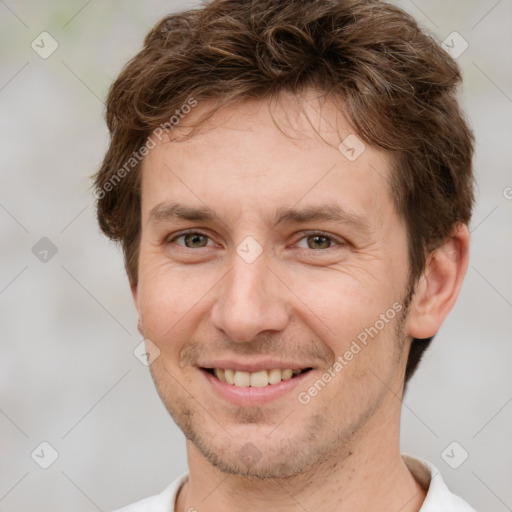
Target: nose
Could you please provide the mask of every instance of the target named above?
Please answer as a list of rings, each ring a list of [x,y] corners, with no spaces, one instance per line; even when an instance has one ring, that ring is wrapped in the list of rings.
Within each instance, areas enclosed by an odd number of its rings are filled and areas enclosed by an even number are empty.
[[[235,252],[231,270],[219,284],[217,299],[212,308],[211,318],[214,325],[217,329],[222,330],[233,342],[249,342],[265,331],[280,331],[286,328],[289,321],[289,306],[286,300],[286,294],[285,287],[270,269],[264,253],[252,263],[248,263]]]

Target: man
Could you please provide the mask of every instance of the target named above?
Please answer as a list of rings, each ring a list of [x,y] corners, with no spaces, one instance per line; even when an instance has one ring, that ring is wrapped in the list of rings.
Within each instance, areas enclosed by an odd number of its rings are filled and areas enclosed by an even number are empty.
[[[377,1],[216,0],[199,9],[166,17],[148,34],[144,47],[114,82],[107,101],[107,122],[113,138],[95,182],[100,226],[108,236],[121,243],[153,379],[163,403],[186,436],[189,471],[159,494],[127,507],[122,511],[358,511],[379,510],[409,512],[472,511],[468,504],[450,492],[433,464],[400,453],[399,432],[401,398],[422,354],[455,303],[468,264],[469,224],[473,202],[472,136],[454,96],[461,77],[456,63],[400,9]]]

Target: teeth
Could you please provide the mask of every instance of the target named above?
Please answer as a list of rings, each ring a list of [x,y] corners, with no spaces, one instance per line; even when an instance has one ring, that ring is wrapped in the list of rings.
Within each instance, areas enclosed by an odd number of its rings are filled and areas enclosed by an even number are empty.
[[[215,376],[221,381],[224,382],[226,382],[225,372],[224,369],[219,368],[215,368],[214,371]]]
[[[234,375],[235,377],[235,371],[227,369],[225,370],[224,370],[226,382],[229,384],[235,384]]]
[[[286,370],[282,370],[282,380],[287,380],[291,378],[293,374],[293,370],[289,369],[284,369]]]
[[[217,368],[213,369],[214,374],[220,381],[240,387],[264,387],[264,386],[277,384],[283,380],[288,380],[294,376],[299,374],[303,371],[299,369],[278,369],[264,370],[255,372],[237,371],[228,369]]]
[[[247,387],[250,386],[251,375],[249,372],[241,371],[236,371],[234,377],[234,382],[235,386],[243,387]]]
[[[271,384],[275,384],[279,383],[282,379],[281,378],[281,370],[279,369],[273,369],[269,371],[268,376],[268,383]]]
[[[268,375],[266,370],[262,370],[264,371],[255,372],[250,374],[250,386],[253,387],[263,387],[268,385]]]

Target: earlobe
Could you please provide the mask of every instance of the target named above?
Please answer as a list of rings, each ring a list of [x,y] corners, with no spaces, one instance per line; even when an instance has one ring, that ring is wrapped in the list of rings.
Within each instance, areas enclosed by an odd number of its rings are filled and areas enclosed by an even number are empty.
[[[132,294],[132,295],[139,317],[137,325],[138,332],[143,336],[144,336],[143,329],[140,317],[140,311],[138,301],[138,286],[132,282],[130,282],[130,286]]]
[[[458,296],[468,266],[469,250],[469,232],[466,225],[462,224],[457,226],[450,237],[437,248],[428,255],[424,272],[416,288],[408,318],[408,334],[414,338],[425,339],[435,335],[448,314],[453,307]]]
[[[130,281],[130,287],[132,295],[137,311],[139,310],[138,305],[138,286],[137,284]]]

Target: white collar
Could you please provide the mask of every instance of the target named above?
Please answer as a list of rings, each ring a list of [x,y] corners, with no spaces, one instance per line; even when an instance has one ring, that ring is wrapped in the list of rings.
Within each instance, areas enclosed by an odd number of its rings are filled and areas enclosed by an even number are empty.
[[[470,505],[449,490],[438,469],[431,463],[423,459],[406,454],[402,454],[402,458],[415,478],[428,492],[419,512],[476,512]],[[159,494],[144,499],[113,512],[174,512],[174,506],[179,490],[189,477],[187,472],[176,479]]]

